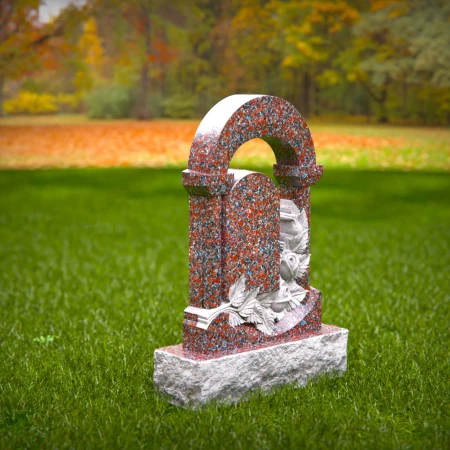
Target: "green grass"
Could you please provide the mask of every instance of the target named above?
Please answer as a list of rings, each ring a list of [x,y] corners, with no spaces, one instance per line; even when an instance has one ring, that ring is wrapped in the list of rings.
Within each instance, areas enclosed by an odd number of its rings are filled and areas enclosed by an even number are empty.
[[[450,448],[449,402],[450,178],[446,173],[420,173],[328,171],[313,191],[312,242],[312,284],[324,294],[324,322],[349,328],[348,372],[340,379],[323,379],[300,390],[288,386],[267,397],[256,394],[247,402],[234,406],[211,406],[199,411],[185,411],[167,403],[155,393],[152,381],[153,349],[180,342],[183,311],[187,303],[188,198],[181,185],[179,170],[107,169],[0,173],[0,448],[237,448]]]

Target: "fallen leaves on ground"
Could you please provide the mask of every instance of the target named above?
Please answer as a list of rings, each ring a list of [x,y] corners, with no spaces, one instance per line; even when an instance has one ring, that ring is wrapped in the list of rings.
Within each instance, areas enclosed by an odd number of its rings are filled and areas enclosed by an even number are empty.
[[[0,126],[0,168],[11,169],[82,167],[135,166],[142,167],[187,166],[190,145],[198,125],[195,121],[167,121],[160,120],[151,122],[138,122],[128,121],[49,125],[22,125]],[[312,132],[315,144],[318,163],[334,167],[419,169],[450,169],[450,133],[445,130],[435,139],[428,133],[424,139],[410,137],[407,129],[395,137],[380,136],[380,129],[376,129],[378,135],[367,135],[354,132],[365,128],[349,128],[350,132],[330,131],[329,127],[322,128],[318,126]],[[238,151],[233,161],[233,166],[249,164],[254,165],[276,162],[273,154],[266,142],[256,139],[243,145]]]

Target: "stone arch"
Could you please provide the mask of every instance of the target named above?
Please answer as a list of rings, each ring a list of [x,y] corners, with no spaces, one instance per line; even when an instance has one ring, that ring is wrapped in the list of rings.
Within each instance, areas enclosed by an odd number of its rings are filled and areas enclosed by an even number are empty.
[[[239,94],[227,97],[214,106],[200,123],[191,146],[188,167],[183,174],[183,184],[187,187],[199,187],[195,190],[197,195],[214,195],[227,193],[232,181],[227,174],[229,165],[234,154],[241,145],[254,138],[260,138],[269,144],[274,153],[277,163],[274,167],[274,174],[280,184],[302,186],[316,183],[322,172],[322,166],[316,165],[315,149],[309,128],[300,113],[288,102],[275,96],[259,95],[243,95]]]
[[[212,175],[225,173],[234,154],[241,145],[254,138],[261,138],[269,144],[274,152],[278,164],[296,166],[309,166],[315,164],[315,151],[310,131],[305,121],[298,111],[288,102],[278,97],[258,95],[232,95],[222,100],[211,109],[199,125],[191,147],[188,168],[194,171]]]

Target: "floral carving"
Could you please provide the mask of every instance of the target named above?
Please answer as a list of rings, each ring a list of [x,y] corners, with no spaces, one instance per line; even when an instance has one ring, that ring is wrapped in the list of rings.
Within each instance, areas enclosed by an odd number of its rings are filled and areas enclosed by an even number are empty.
[[[229,293],[229,299],[231,308],[229,310],[229,323],[232,327],[246,323],[250,323],[255,325],[257,329],[266,334],[271,334],[274,328],[276,314],[269,308],[270,304],[258,301],[257,296],[260,288],[245,291],[245,278],[241,277],[231,287]]]
[[[297,284],[297,280],[305,276],[308,270],[310,261],[310,254],[307,253],[309,241],[309,229],[307,217],[303,208],[301,212],[291,200],[281,200],[281,240],[282,252],[280,264],[280,289],[274,292],[259,294],[259,288],[246,290],[245,287],[246,279],[242,276],[230,287],[227,301],[217,308],[207,310],[190,306],[184,311],[198,315],[197,326],[207,329],[210,323],[220,314],[224,312],[229,313],[229,325],[235,327],[246,323],[253,324],[259,330],[268,335],[273,334],[276,322],[282,319],[285,314],[298,306],[305,301],[308,291]]]

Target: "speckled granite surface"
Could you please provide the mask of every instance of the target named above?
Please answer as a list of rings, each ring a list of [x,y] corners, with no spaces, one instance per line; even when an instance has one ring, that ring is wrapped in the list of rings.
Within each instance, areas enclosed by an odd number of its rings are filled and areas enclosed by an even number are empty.
[[[294,107],[280,98],[269,96],[234,95],[221,101],[205,116],[198,129],[191,147],[188,169],[183,172],[183,183],[189,194],[190,210],[190,243],[189,247],[190,267],[189,306],[207,309],[217,308],[228,300],[229,290],[240,276],[245,276],[247,289],[258,288],[260,293],[275,292],[279,287],[280,248],[279,243],[279,198],[291,200],[304,212],[310,222],[310,185],[317,182],[323,171],[322,166],[316,165],[314,145],[305,121]],[[279,342],[309,331],[319,329],[321,322],[321,294],[312,290],[306,297],[307,307],[291,313],[288,322],[297,321],[296,325],[285,330],[284,334],[278,331],[272,336],[267,336],[247,324],[235,328],[228,326],[228,314],[224,313],[211,324],[207,331],[196,326],[198,318],[190,312],[185,313],[183,342],[186,349],[199,352],[231,351],[235,348],[265,342]],[[245,142],[256,137],[262,138],[271,145],[277,160],[273,170],[280,187],[275,186],[266,175],[229,169],[229,164],[236,150]],[[309,290],[309,267],[297,282],[303,288]]]

